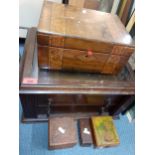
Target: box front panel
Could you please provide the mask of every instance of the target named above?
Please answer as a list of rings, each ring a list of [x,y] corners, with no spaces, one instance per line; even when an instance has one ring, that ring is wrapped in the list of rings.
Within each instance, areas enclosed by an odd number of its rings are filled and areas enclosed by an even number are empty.
[[[62,66],[64,70],[73,70],[95,72],[101,72],[106,61],[107,61],[108,55],[105,54],[95,53],[88,51],[89,52],[83,51],[73,50],[65,49],[63,55],[63,59]]]
[[[92,50],[84,51],[70,49],[66,49],[54,47],[40,46],[39,44],[38,49],[38,57],[39,67],[43,69],[62,70],[76,71],[89,72],[99,73],[112,74],[117,74],[124,66],[127,62],[132,49],[128,48],[126,48],[126,53],[121,54],[121,50],[120,52],[117,48],[114,48],[112,56],[111,54],[107,54],[94,52]],[[124,50],[124,48],[121,49]],[[116,55],[119,54],[121,55]]]

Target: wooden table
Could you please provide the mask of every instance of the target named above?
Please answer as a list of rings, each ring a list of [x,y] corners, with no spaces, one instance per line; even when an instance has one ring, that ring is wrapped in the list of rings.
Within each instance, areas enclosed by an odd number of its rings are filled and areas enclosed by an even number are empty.
[[[135,89],[134,74],[129,64],[127,64],[121,72],[117,75],[109,75],[97,74],[74,72],[64,72],[56,71],[40,70],[38,67],[37,47],[36,38],[36,28],[31,28],[28,32],[27,38],[25,43],[25,47],[24,54],[20,62],[20,82],[19,89],[20,98],[23,110],[23,122],[40,121],[47,121],[49,116],[73,116],[77,118],[89,117],[93,115],[101,115],[105,113],[113,116],[117,116],[123,111],[131,104],[134,99]]]

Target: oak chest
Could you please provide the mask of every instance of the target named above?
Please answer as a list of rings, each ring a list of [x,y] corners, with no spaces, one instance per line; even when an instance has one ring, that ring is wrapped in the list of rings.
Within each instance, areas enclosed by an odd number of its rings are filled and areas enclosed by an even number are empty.
[[[80,71],[87,72],[96,72],[110,74],[115,74],[119,72],[124,66],[127,62],[130,56],[134,50],[134,46],[133,41],[131,37],[126,30],[124,26],[116,15],[112,15],[108,13],[92,10],[81,8],[77,8],[73,6],[61,4],[45,1],[43,5],[41,14],[37,30],[38,56],[39,67],[43,69],[62,70]]]

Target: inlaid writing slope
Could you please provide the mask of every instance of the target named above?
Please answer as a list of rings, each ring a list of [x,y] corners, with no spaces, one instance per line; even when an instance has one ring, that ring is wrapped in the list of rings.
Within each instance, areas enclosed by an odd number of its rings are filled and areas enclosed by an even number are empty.
[[[89,72],[101,73],[112,74],[116,74],[121,71],[127,62],[130,56],[134,50],[134,46],[133,41],[131,37],[118,17],[114,15],[107,13],[93,10],[78,8],[74,6],[67,5],[55,3],[49,1],[45,1],[43,5],[41,14],[37,30],[38,53],[38,57],[39,67],[43,69],[62,70],[76,71]]]

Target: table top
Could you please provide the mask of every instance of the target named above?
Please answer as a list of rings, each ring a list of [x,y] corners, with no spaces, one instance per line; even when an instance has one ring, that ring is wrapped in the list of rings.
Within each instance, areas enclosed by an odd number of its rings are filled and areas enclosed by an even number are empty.
[[[20,94],[119,94],[132,95],[135,93],[135,89],[134,74],[129,64],[127,64],[119,74],[115,75],[94,74],[92,73],[70,72],[60,71],[56,71],[42,70],[38,68],[37,46],[36,39],[36,32],[37,32],[36,28],[31,28],[28,32],[27,38],[25,44],[25,48],[23,57],[20,63]]]

